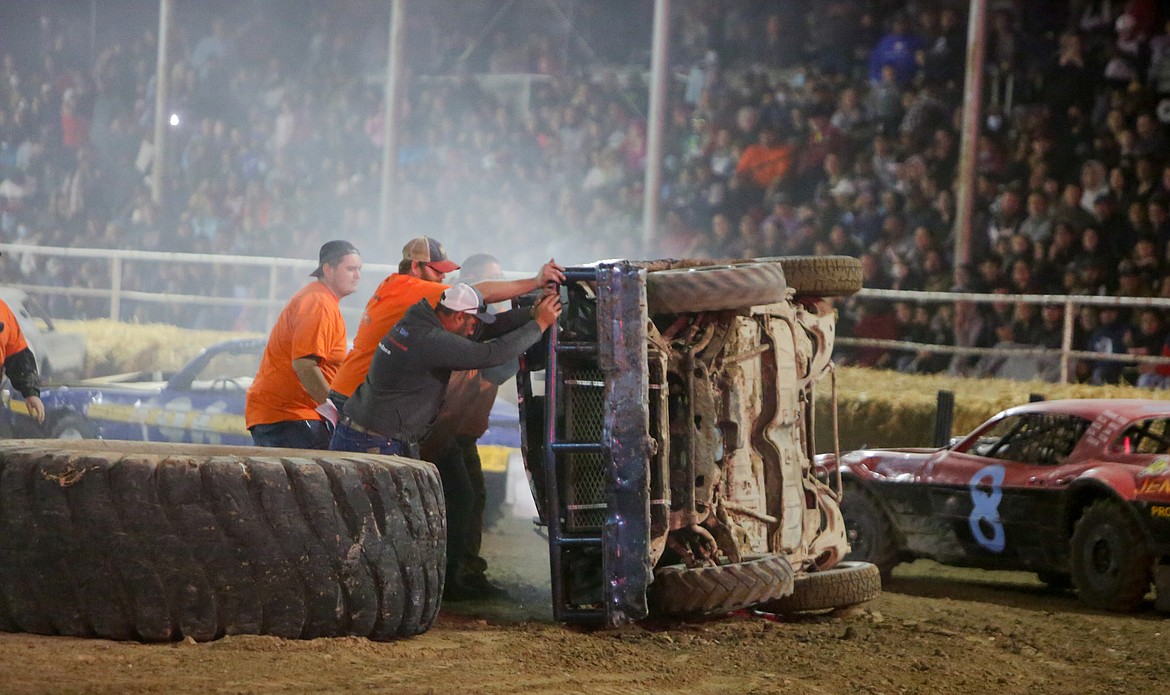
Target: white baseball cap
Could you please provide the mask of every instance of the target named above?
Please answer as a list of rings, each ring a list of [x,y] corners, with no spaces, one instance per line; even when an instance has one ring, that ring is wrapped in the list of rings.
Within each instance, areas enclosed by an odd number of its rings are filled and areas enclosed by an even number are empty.
[[[440,304],[453,311],[474,315],[486,324],[494,323],[496,317],[487,311],[482,295],[473,287],[465,283],[459,283],[450,287],[443,293]]]

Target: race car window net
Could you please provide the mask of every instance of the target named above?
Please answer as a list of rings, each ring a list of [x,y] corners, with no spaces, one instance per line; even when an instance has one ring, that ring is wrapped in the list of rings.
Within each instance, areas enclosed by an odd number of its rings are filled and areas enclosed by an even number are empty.
[[[1089,420],[1074,415],[1047,413],[1025,413],[1020,415],[1006,417],[995,423],[979,436],[969,449],[968,453],[984,457],[1035,465],[1057,465],[1063,462],[1073,450],[1090,424]]]
[[[1110,451],[1116,453],[1139,454],[1163,454],[1170,453],[1170,427],[1166,418],[1157,418],[1140,421],[1131,425],[1110,445]]]

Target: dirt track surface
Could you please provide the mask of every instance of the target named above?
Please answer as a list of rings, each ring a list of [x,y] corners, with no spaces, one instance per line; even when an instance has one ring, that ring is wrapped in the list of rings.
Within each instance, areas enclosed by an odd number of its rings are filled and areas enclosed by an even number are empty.
[[[449,604],[435,626],[423,636],[392,643],[375,643],[358,637],[301,641],[240,635],[209,643],[145,644],[0,633],[0,693],[251,693],[255,692],[520,693],[620,693],[641,692],[732,693],[1162,693],[1170,679],[1170,659],[1166,648],[1170,617],[1153,612],[1152,602],[1134,615],[1113,615],[1085,609],[1071,594],[1050,592],[1029,574],[956,570],[922,562],[898,568],[880,600],[841,613],[784,620],[746,614],[704,622],[641,625],[610,631],[588,631],[553,624],[548,599],[546,546],[521,519],[507,519],[485,535],[485,551],[494,573],[514,595],[508,602]]]

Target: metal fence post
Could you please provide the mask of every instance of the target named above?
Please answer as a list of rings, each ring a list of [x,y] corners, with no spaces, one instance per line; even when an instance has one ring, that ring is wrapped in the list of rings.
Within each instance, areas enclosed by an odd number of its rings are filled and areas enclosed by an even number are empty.
[[[1064,318],[1061,349],[1059,384],[1068,384],[1070,375],[1070,359],[1069,352],[1072,348],[1072,342],[1076,308],[1071,299],[1067,299],[1064,305]]]
[[[278,300],[276,296],[278,289],[278,267],[274,265],[269,268],[269,285],[267,298],[269,302],[265,312],[265,326],[270,327],[275,323],[275,309],[272,303]]]
[[[121,282],[122,272],[122,259],[119,257],[113,257],[111,264],[111,286],[110,309],[110,318],[114,321],[120,321]]]
[[[953,424],[955,400],[954,393],[950,391],[940,390],[937,394],[937,403],[934,436],[934,446],[941,448],[947,446],[951,436]]]

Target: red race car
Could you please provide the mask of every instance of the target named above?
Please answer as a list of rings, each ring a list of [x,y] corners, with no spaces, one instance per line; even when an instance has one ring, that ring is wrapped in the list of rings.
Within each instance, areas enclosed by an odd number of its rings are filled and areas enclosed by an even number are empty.
[[[865,449],[844,454],[839,467],[846,490],[841,505],[852,550],[848,558],[875,563],[886,577],[899,562],[925,557],[947,565],[1034,572],[1050,586],[1074,586],[1081,600],[1093,606],[1114,611],[1136,610],[1154,583],[1158,610],[1170,610],[1170,400],[1079,399],[1032,403],[1003,411],[946,449]],[[818,456],[820,473],[832,476],[835,462],[832,455]]]

